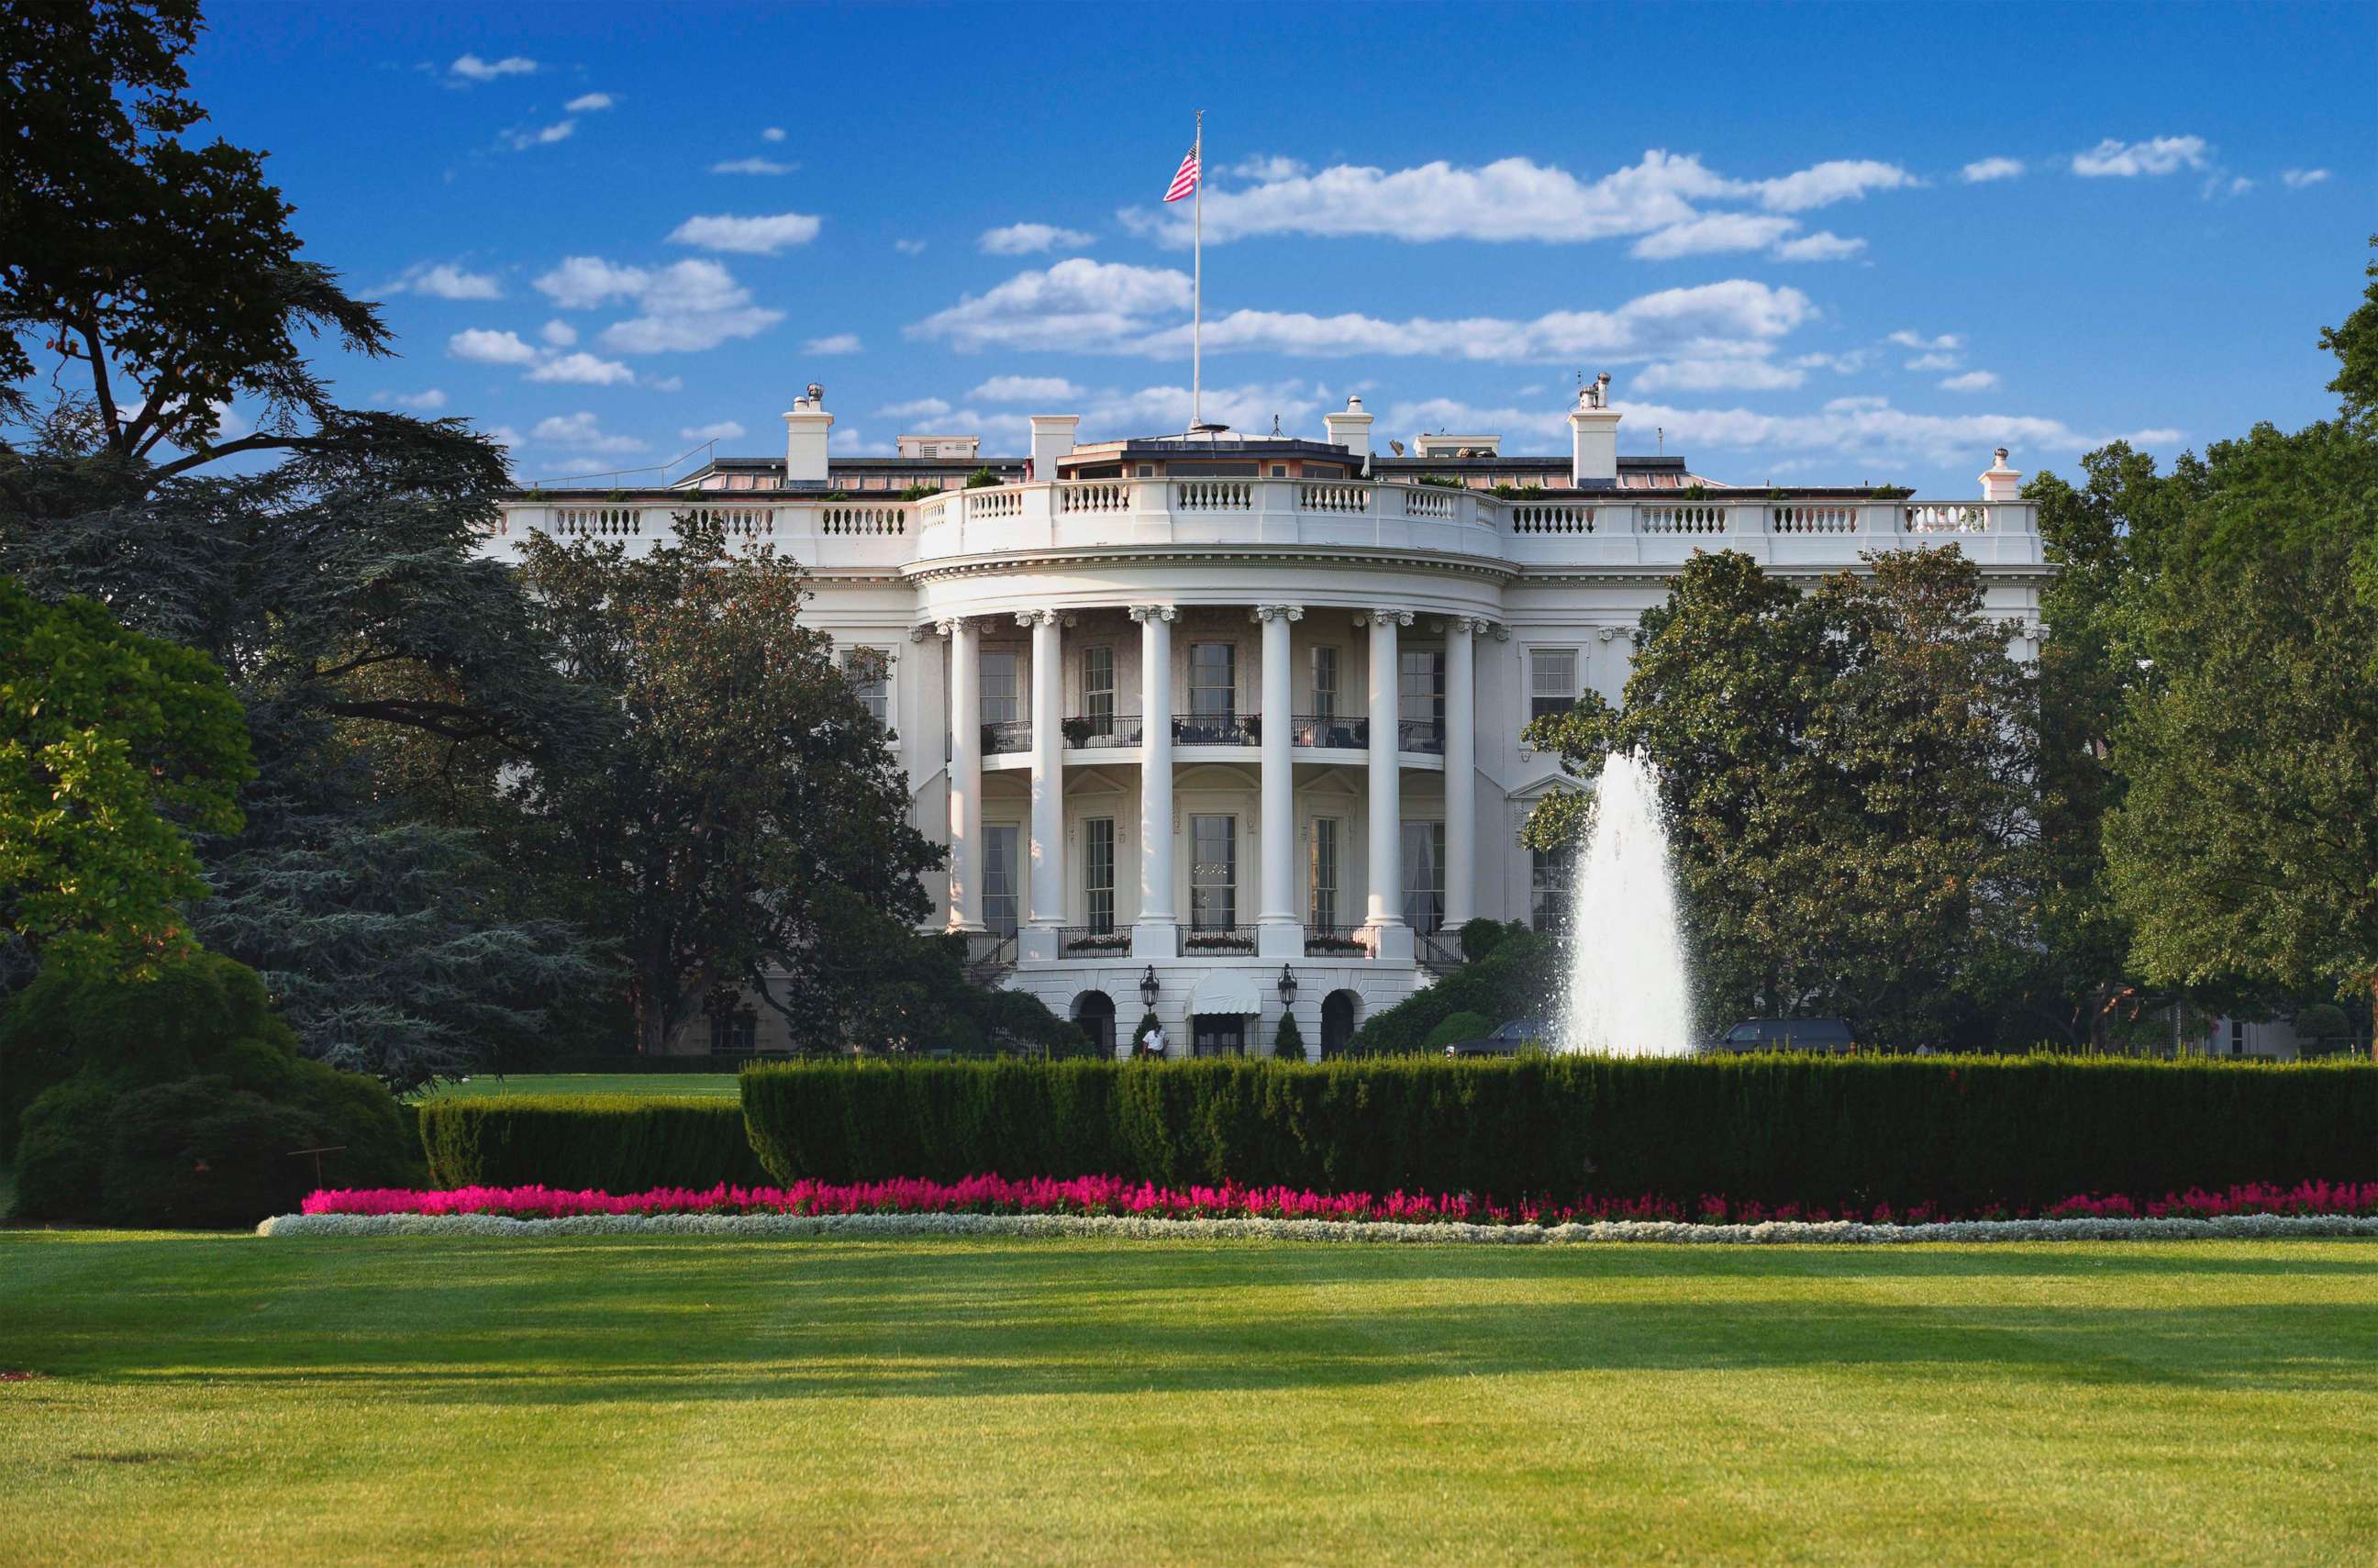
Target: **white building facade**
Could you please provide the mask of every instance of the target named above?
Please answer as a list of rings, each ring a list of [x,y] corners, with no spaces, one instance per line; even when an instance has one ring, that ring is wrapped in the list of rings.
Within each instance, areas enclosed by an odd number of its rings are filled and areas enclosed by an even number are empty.
[[[1868,489],[1729,488],[1691,475],[1681,458],[1622,458],[1601,385],[1580,392],[1566,456],[1507,457],[1496,436],[1421,436],[1377,455],[1359,397],[1326,419],[1327,440],[1243,439],[1213,428],[1176,437],[1078,444],[1074,416],[1035,416],[1028,457],[982,459],[967,438],[922,438],[895,458],[828,459],[831,417],[816,387],[788,412],[786,460],[720,460],[669,486],[646,490],[526,492],[503,503],[493,549],[528,531],[654,541],[696,507],[809,570],[811,622],[835,638],[891,731],[912,790],[916,825],[949,849],[935,923],[967,934],[979,967],[1123,1049],[1143,1011],[1159,1015],[1177,1054],[1270,1051],[1284,1011],[1324,1053],[1456,958],[1455,932],[1472,916],[1549,923],[1567,896],[1567,867],[1520,847],[1518,833],[1538,798],[1576,783],[1520,739],[1526,724],[1591,690],[1620,699],[1639,618],[1697,550],[1741,549],[1781,576],[1810,578],[1857,565],[1863,551],[1955,544],[1981,564],[1987,605],[2023,655],[2034,653],[2045,566],[2034,513],[2001,450],[1974,500],[1886,499]],[[762,1008],[754,1044],[781,1047],[773,1014]]]

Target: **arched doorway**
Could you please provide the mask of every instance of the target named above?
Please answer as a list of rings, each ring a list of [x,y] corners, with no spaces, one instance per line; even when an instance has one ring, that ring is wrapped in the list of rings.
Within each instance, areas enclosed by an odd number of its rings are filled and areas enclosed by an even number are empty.
[[[1331,993],[1322,1001],[1320,1056],[1325,1060],[1342,1055],[1355,1030],[1359,1010],[1359,998],[1353,991],[1341,989]]]
[[[1072,1019],[1087,1037],[1095,1052],[1108,1057],[1115,1055],[1116,1037],[1116,1007],[1111,996],[1101,991],[1092,990],[1078,994],[1073,1004]]]

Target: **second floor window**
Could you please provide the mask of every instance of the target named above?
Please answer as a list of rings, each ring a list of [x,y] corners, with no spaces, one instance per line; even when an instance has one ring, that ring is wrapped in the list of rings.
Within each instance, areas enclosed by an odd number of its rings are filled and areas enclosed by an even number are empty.
[[[1013,651],[983,651],[979,657],[979,718],[983,724],[1012,723],[1019,718],[1019,655]]]
[[[883,649],[853,647],[841,651],[840,665],[846,678],[878,725],[888,727],[889,658]]]
[[[1101,733],[1111,730],[1115,712],[1115,675],[1113,648],[1102,645],[1084,648],[1082,655],[1083,715],[1090,719],[1094,730]]]
[[[1235,645],[1225,643],[1199,643],[1192,645],[1189,668],[1189,713],[1203,718],[1228,718],[1235,714]]]
[[[1326,719],[1337,717],[1339,687],[1339,649],[1331,646],[1317,646],[1311,649],[1311,716]]]
[[[1530,651],[1530,719],[1564,714],[1575,707],[1578,691],[1577,651],[1572,648],[1536,648]]]

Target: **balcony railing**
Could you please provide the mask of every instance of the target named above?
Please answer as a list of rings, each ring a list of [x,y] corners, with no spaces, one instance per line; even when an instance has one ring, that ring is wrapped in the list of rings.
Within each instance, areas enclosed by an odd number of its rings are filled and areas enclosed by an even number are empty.
[[[1445,725],[1442,719],[1413,720],[1404,719],[1399,721],[1399,750],[1402,752],[1441,755],[1445,748]]]
[[[1029,752],[1032,744],[1032,726],[1029,720],[1012,720],[988,723],[981,725],[981,746],[985,755]]]
[[[1131,934],[1128,928],[1109,923],[1105,925],[1069,926],[1058,928],[1058,950],[1061,957],[1129,956],[1131,948]]]
[[[1368,718],[1339,716],[1294,716],[1291,744],[1295,747],[1316,749],[1366,749],[1368,744]]]
[[[1463,961],[1458,932],[1441,929],[1434,932],[1415,932],[1415,959],[1420,967],[1433,973],[1444,974],[1460,967]]]
[[[1174,741],[1179,744],[1250,746],[1258,743],[1260,732],[1259,716],[1254,715],[1225,714],[1189,714],[1174,716],[1172,725]]]
[[[1364,926],[1323,925],[1308,923],[1303,930],[1303,948],[1306,958],[1369,958],[1375,955]]]
[[[1142,729],[1139,715],[1104,714],[1092,716],[1075,716],[1064,719],[1061,726],[1067,747],[1075,749],[1120,748],[1137,747],[1142,742]]]
[[[1192,923],[1183,934],[1182,946],[1183,957],[1249,956],[1256,951],[1256,927],[1246,924]]]
[[[979,984],[990,984],[1014,968],[1016,960],[1016,938],[1014,934],[985,931],[966,934],[967,955],[965,967],[967,977]]]

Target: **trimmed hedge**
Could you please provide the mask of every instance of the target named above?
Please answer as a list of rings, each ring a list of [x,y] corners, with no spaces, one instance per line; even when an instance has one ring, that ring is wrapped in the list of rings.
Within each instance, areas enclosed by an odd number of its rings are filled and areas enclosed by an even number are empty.
[[[1346,1061],[1306,1067],[1247,1060],[1143,1063],[815,1062],[757,1067],[741,1079],[751,1144],[775,1180],[1111,1175],[1176,1186],[1229,1180],[1330,1191],[1471,1192],[1505,1199],[1654,1195],[1689,1203],[1708,1193],[1774,1205],[2033,1209],[2090,1192],[2163,1192],[2256,1181],[2378,1179],[2378,1070],[2355,1063],[2276,1066],[2075,1058],[1817,1057],[1782,1055],[1673,1060],[1578,1056]]]
[[[768,1178],[745,1135],[743,1112],[738,1104],[715,1098],[586,1096],[522,1096],[431,1100],[417,1105],[422,1143],[433,1183],[439,1187],[540,1185],[571,1189],[593,1188],[625,1193],[663,1187],[707,1188],[722,1183],[756,1184]]]

